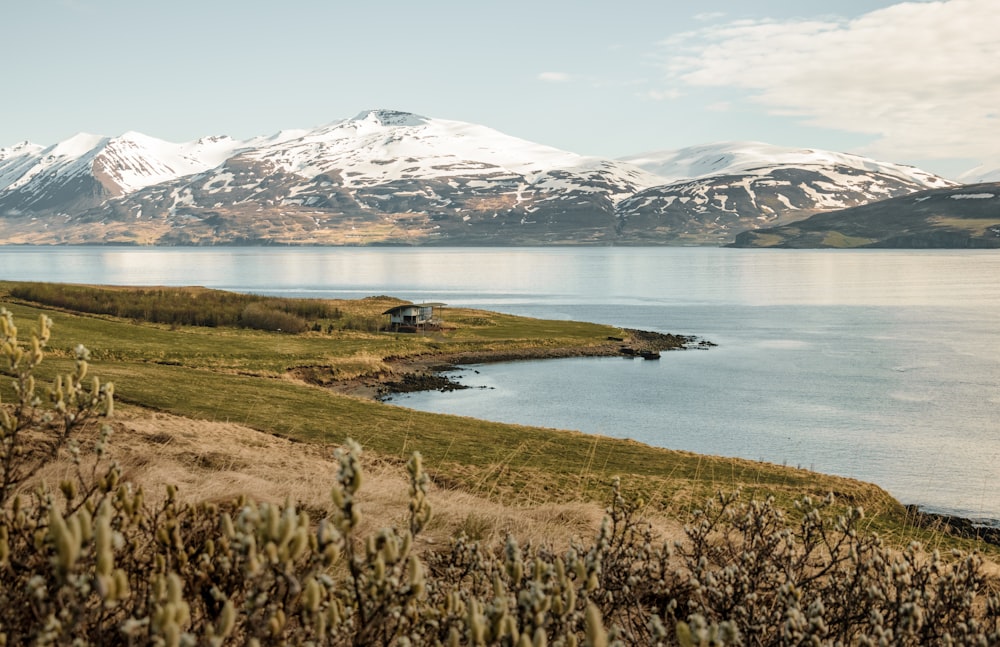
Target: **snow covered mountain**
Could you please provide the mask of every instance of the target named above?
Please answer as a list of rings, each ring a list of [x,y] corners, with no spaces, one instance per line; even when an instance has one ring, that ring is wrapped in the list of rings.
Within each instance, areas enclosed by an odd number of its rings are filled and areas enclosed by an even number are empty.
[[[144,187],[210,168],[230,155],[239,144],[226,138],[208,138],[185,144],[173,144],[138,133],[130,132],[119,137],[111,138],[81,133],[55,145],[45,148],[25,142],[9,149],[0,150],[0,211],[39,214],[58,212],[68,213],[96,206],[113,197],[127,194]]]
[[[717,144],[633,156],[624,159],[665,178],[667,183],[637,193],[618,205],[619,235],[623,237],[645,237],[681,243],[730,242],[741,231],[794,222],[818,213],[845,209],[927,189],[954,186],[952,182],[912,167],[878,161],[854,155],[809,149],[791,149],[753,142],[725,142]]]
[[[272,137],[241,141],[215,136],[177,145],[134,132],[113,138],[81,134],[46,149],[26,142],[0,151],[0,242],[180,244],[448,244],[705,243],[731,242],[739,231],[949,183],[919,170],[836,153],[782,149],[761,144],[727,143],[613,160],[588,157],[515,138],[483,126],[389,110],[371,110],[309,131],[284,131]]]
[[[354,118],[316,129],[282,145],[256,149],[245,154],[243,158],[271,164],[277,171],[293,174],[309,179],[325,173],[344,171],[343,186],[349,188],[368,187],[398,180],[419,180],[468,177],[518,176],[531,185],[545,183],[547,174],[560,170],[586,175],[591,173],[606,174],[618,193],[627,194],[635,187],[656,184],[659,178],[615,163],[583,156],[508,136],[483,126],[440,119],[430,119],[413,114],[386,110],[362,112]]]
[[[66,213],[99,205],[111,198],[129,194],[146,187],[207,170],[220,164],[238,151],[277,139],[282,140],[299,134],[294,132],[243,142],[224,136],[205,137],[192,142],[172,143],[136,132],[129,132],[113,138],[81,133],[47,148],[24,142],[8,149],[0,149],[0,212],[12,210],[38,213],[59,212]]]
[[[96,180],[105,176],[96,162],[107,142],[93,142],[88,153],[78,156],[75,168],[90,169],[90,173],[61,173],[67,177],[85,176],[101,188],[85,192],[89,207],[51,190],[52,183],[32,185],[33,193],[5,191],[0,196],[0,213],[47,215],[41,223],[20,218],[23,240],[32,239],[31,231],[55,242],[130,242],[170,244],[259,243],[319,244],[414,243],[601,242],[613,236],[616,202],[658,182],[660,178],[623,162],[586,157],[505,135],[487,127],[387,110],[373,110],[326,126],[269,141],[233,142],[227,155],[189,155],[187,168],[176,162],[180,155],[152,154],[163,147],[145,146],[146,173],[140,182],[135,173],[109,187]],[[19,182],[30,186],[32,177]],[[147,160],[166,161],[157,166]],[[64,214],[58,222],[50,216]],[[43,203],[36,196],[51,198]]]

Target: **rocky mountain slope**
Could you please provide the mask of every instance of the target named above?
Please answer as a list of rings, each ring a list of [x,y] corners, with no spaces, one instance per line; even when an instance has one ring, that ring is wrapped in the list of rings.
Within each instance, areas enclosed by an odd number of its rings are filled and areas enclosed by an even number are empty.
[[[824,151],[784,149],[760,144],[728,143],[614,160],[587,157],[511,137],[483,126],[387,110],[373,110],[309,131],[289,131],[244,142],[217,136],[177,145],[133,132],[114,138],[80,135],[46,149],[26,142],[0,151],[0,243],[256,244],[716,244],[732,242],[740,231],[798,220],[823,211],[849,207],[950,183],[917,169]]]
[[[925,248],[1000,248],[1000,182],[929,190],[831,213],[820,214],[789,225],[739,233],[733,247],[784,247],[801,248],[834,247]]]

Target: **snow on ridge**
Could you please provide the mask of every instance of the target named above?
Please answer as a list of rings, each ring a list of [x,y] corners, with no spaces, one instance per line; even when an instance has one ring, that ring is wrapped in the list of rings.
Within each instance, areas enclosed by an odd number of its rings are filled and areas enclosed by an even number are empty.
[[[278,144],[300,138],[311,131],[308,129],[283,129],[269,136],[258,136],[244,142],[246,148],[268,145]]]
[[[245,140],[238,140],[226,135],[205,136],[193,141],[176,143],[162,140],[139,133],[129,132],[111,141],[119,147],[130,143],[135,145],[132,158],[115,178],[126,192],[137,190],[157,183],[204,172],[220,166],[227,160],[242,152],[268,146],[278,145],[301,137],[309,131],[302,129],[280,130],[270,136],[260,136]]]
[[[188,172],[203,170],[197,161],[184,154],[184,144],[176,144],[132,131],[111,140],[93,160],[94,170],[103,172],[108,178],[118,186],[120,192],[127,193],[154,184],[173,179]]]
[[[942,188],[954,185],[948,181],[914,167],[880,161],[856,155],[815,149],[781,147],[759,142],[738,142],[730,141],[672,150],[654,151],[626,157],[620,159],[638,166],[663,178],[665,183],[671,183],[720,175],[766,173],[777,168],[831,167],[837,165],[864,171],[883,173],[904,181],[915,182],[926,188]]]
[[[81,171],[80,160],[105,144],[110,139],[103,136],[86,133],[79,133],[65,140],[33,152],[22,159],[15,177],[7,177],[7,172],[1,186],[3,190],[15,190],[26,186],[36,177],[55,175],[73,176]]]
[[[392,110],[364,111],[354,118],[331,123],[308,132],[296,139],[245,152],[244,157],[270,162],[286,172],[308,178],[334,171],[343,171],[343,183],[349,187],[365,186],[397,179],[418,179],[475,175],[488,176],[521,175],[530,183],[555,170],[573,173],[600,173],[620,176],[620,181],[643,187],[656,185],[659,179],[638,168],[597,158],[591,158],[507,135],[488,127],[464,122],[425,117]]]
[[[428,118],[412,113],[388,109],[372,109],[363,111],[354,117],[351,121],[370,122],[376,123],[383,126],[418,126],[427,122]]]
[[[26,141],[24,141],[9,147],[0,149],[0,191],[6,189],[25,174],[30,169],[38,155],[45,147]]]
[[[76,159],[90,152],[109,141],[109,137],[85,133],[77,133],[71,137],[46,148],[39,154],[47,158],[53,158]]]
[[[42,146],[25,140],[8,147],[0,148],[0,162],[9,159],[15,155],[27,155],[37,153],[45,148]]]
[[[192,142],[176,143],[166,141],[135,131],[128,131],[116,137],[110,137],[81,133],[45,148],[26,144],[17,145],[26,152],[19,156],[16,168],[6,159],[7,155],[0,156],[0,189],[16,189],[26,186],[34,180],[41,181],[45,178],[68,178],[83,173],[93,173],[100,176],[100,180],[114,194],[128,193],[151,185],[215,168],[247,144],[225,136],[204,137]]]

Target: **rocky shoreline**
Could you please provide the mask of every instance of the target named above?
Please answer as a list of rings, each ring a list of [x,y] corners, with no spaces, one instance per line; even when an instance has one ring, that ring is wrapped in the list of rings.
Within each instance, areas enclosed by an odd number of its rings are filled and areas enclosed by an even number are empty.
[[[959,537],[978,540],[996,546],[1000,546],[1000,527],[986,525],[964,517],[924,511],[914,505],[906,505],[908,515],[915,521],[916,526]]]
[[[460,365],[494,363],[525,360],[588,357],[639,356],[640,352],[656,354],[663,351],[711,348],[717,344],[693,336],[668,334],[624,328],[624,337],[609,337],[604,343],[581,346],[547,347],[543,346],[455,353],[441,352],[402,358],[389,358],[390,371],[347,380],[337,380],[323,385],[342,393],[382,401],[389,401],[394,394],[433,390],[448,391],[467,388],[445,374],[457,371]]]

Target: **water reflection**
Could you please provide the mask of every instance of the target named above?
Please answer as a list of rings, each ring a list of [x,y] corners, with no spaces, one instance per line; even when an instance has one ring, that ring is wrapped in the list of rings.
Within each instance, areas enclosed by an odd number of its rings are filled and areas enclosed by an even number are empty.
[[[194,285],[258,291],[303,290],[331,294],[390,293],[406,295],[522,295],[530,300],[615,303],[734,303],[746,305],[927,305],[1000,304],[1000,282],[967,280],[973,270],[995,277],[1000,269],[1000,255],[987,251],[743,250],[656,248],[256,248],[0,247],[0,274],[4,279],[147,285]]]

